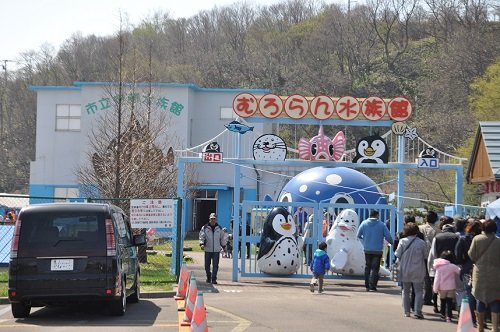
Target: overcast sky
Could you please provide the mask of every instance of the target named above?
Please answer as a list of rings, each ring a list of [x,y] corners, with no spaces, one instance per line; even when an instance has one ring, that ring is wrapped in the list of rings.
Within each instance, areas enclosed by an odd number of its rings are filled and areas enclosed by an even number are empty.
[[[38,51],[43,43],[49,43],[57,50],[63,41],[70,37],[74,32],[81,32],[84,36],[92,34],[100,36],[106,36],[115,33],[119,27],[119,12],[127,15],[131,24],[136,25],[142,19],[159,10],[167,12],[174,18],[193,16],[201,10],[211,9],[215,6],[221,7],[244,1],[230,0],[3,0],[0,4],[0,60],[12,60],[16,60],[21,52],[32,50]],[[280,0],[246,0],[246,4],[267,5],[280,2]],[[15,67],[15,62],[7,65]]]

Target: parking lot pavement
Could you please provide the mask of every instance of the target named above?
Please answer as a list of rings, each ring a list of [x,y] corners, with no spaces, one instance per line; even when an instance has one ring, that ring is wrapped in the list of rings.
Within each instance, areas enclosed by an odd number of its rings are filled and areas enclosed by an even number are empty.
[[[108,315],[105,305],[78,305],[58,307],[51,307],[33,308],[30,317],[23,319],[16,319],[12,316],[9,305],[0,305],[0,331],[58,331],[107,332],[114,330],[122,332],[143,331],[178,331],[177,310],[173,298],[156,298],[152,299],[143,299],[138,303],[128,305],[126,314],[120,317]]]
[[[403,317],[399,287],[389,280],[380,280],[377,292],[365,292],[364,280],[348,278],[325,280],[325,294],[311,293],[306,279],[286,278],[242,278],[235,282],[231,282],[232,270],[232,259],[221,258],[218,285],[206,284],[203,263],[203,253],[190,252],[193,262],[187,265],[187,269],[195,275],[198,287],[204,294],[204,300],[209,331],[221,332],[294,331],[371,331],[375,332],[400,331],[416,332],[429,331],[456,331],[457,324],[440,322],[438,315],[432,312],[432,306],[424,306],[425,320]],[[177,310],[177,304],[170,293],[162,294],[146,294],[139,304],[130,304],[124,317],[111,317],[104,314],[97,308],[36,308],[32,317],[24,320],[16,320],[12,317],[9,305],[0,305],[0,331],[17,331],[21,328],[31,329],[37,327],[36,331],[54,331],[69,326],[72,331],[87,331],[90,326],[93,331],[108,331],[113,327],[120,327],[120,332],[135,331],[139,327],[144,331],[157,331],[159,327],[164,331],[185,331],[179,327],[179,317],[184,315]],[[158,298],[150,297],[169,296]]]
[[[377,292],[365,292],[364,281],[357,278],[329,279],[325,281],[325,294],[311,293],[309,289],[309,280],[285,278],[243,278],[235,282],[231,282],[231,259],[221,258],[220,269],[217,286],[205,283],[205,274],[203,266],[203,253],[190,253],[194,262],[187,265],[188,270],[193,272],[196,277],[199,290],[204,291],[204,300],[207,310],[207,320],[210,331],[317,331],[321,330],[336,331],[419,331],[456,331],[457,327],[456,323],[445,323],[440,321],[438,315],[433,313],[432,306],[423,306],[425,320],[403,317],[399,287],[389,280],[380,280]]]

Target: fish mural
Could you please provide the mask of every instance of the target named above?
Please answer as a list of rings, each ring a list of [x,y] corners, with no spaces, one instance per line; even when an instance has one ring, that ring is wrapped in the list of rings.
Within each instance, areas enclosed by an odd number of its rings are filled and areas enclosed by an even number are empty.
[[[244,134],[249,131],[253,131],[253,128],[255,127],[250,127],[235,120],[228,124],[224,125],[228,130],[234,132],[242,134]]]
[[[305,138],[300,139],[298,148],[299,154],[299,158],[305,160],[321,160],[328,161],[332,160],[337,161],[341,160],[345,150],[345,137],[343,132],[339,131],[332,140],[324,134],[323,126],[320,126],[318,134],[309,140]]]

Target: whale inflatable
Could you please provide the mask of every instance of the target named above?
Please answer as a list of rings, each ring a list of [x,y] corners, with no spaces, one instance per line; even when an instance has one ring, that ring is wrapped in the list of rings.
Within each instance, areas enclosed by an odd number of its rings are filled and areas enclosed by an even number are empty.
[[[356,170],[344,167],[325,167],[321,166],[308,169],[296,175],[284,186],[279,195],[278,201],[283,202],[313,202],[335,204],[376,204],[383,205],[387,204],[385,197],[380,191],[376,183],[366,175]],[[337,216],[337,211],[327,211],[332,215]]]

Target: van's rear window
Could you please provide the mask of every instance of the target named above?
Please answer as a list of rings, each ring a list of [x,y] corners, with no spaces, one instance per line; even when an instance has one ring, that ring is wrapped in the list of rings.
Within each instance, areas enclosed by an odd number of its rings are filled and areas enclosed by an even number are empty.
[[[22,215],[21,232],[19,246],[18,257],[41,257],[67,255],[80,255],[89,256],[106,255],[106,250],[105,225],[104,214],[100,213],[84,212],[39,212],[35,213],[26,213]]]

